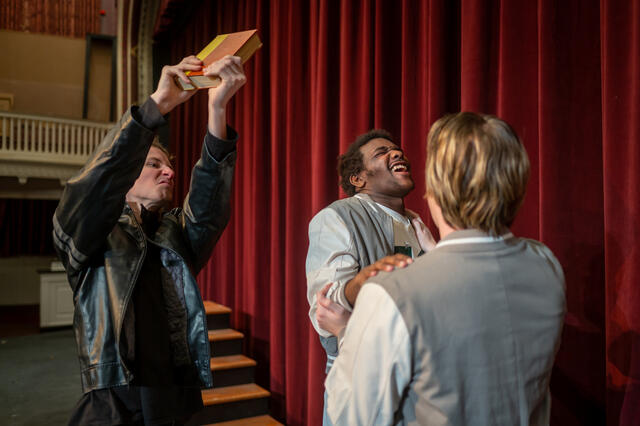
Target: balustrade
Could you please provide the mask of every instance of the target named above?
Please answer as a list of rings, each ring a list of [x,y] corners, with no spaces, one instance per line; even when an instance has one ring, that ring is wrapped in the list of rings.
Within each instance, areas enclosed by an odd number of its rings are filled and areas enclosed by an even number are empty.
[[[112,126],[112,124],[19,114],[0,112],[0,160],[31,161],[53,163],[82,165]]]

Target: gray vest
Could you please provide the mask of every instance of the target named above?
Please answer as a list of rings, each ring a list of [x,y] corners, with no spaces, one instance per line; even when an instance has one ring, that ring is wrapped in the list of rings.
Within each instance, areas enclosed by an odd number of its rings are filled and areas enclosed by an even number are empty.
[[[386,256],[394,254],[394,244],[393,219],[381,209],[372,207],[368,202],[355,197],[351,197],[344,199],[338,200],[327,206],[338,214],[351,232],[357,253],[357,259],[361,269]],[[320,336],[320,341],[328,356],[336,357],[338,353],[337,338],[333,336],[327,338]],[[370,199],[366,194],[358,196]],[[328,365],[326,370],[327,374],[329,369]]]
[[[548,425],[550,402],[548,386],[555,353],[558,347],[564,312],[564,280],[561,266],[547,247],[536,241],[512,238],[500,242],[451,245],[437,248],[408,267],[389,273],[382,273],[375,279],[390,295],[404,320],[411,340],[412,354],[412,380],[400,403],[394,424],[429,425],[469,424]],[[467,230],[454,233],[456,238],[487,236],[477,231]]]

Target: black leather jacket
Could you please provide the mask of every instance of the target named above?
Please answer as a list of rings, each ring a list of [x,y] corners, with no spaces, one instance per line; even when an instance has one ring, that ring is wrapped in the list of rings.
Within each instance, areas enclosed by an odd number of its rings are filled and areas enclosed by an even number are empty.
[[[81,368],[83,392],[130,383],[133,378],[128,361],[134,344],[129,340],[132,328],[130,300],[149,243],[160,245],[163,285],[172,284],[186,312],[186,334],[190,356],[198,371],[203,387],[212,387],[209,345],[204,308],[199,290],[194,278],[209,258],[213,248],[229,219],[229,201],[236,156],[235,150],[218,163],[204,144],[200,159],[192,171],[190,191],[182,207],[163,214],[154,242],[148,241],[129,206],[125,202],[125,195],[139,176],[155,132],[145,127],[137,107],[132,107],[104,139],[89,161],[77,175],[68,181],[54,216],[54,246],[65,267],[74,296],[74,328]]]

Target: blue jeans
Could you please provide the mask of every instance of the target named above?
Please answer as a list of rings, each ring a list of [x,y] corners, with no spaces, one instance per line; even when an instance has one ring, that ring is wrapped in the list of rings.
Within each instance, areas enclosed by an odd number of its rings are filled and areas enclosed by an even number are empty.
[[[325,389],[324,395],[324,399],[323,416],[323,426],[332,426],[332,424],[327,412],[327,393]]]

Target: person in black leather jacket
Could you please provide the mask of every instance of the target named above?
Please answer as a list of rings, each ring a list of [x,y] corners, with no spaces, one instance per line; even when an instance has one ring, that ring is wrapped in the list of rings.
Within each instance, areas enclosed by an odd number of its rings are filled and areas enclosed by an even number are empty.
[[[157,89],[141,107],[132,106],[96,149],[92,157],[78,174],[68,181],[54,216],[54,245],[66,269],[75,304],[74,323],[84,394],[72,413],[70,424],[181,424],[202,408],[200,387],[212,387],[209,346],[204,308],[195,277],[207,261],[229,218],[229,201],[236,156],[237,133],[226,125],[226,105],[246,80],[240,58],[228,56],[204,69],[204,74],[220,76],[221,84],[208,92],[208,128],[200,157],[192,171],[190,190],[181,208],[169,209],[173,190],[174,171],[167,151],[154,140],[156,128],[165,122],[163,115],[190,98],[196,91],[182,91],[173,79],[187,80],[185,71],[202,69],[202,62],[193,56],[183,59],[178,65],[164,67]]]

